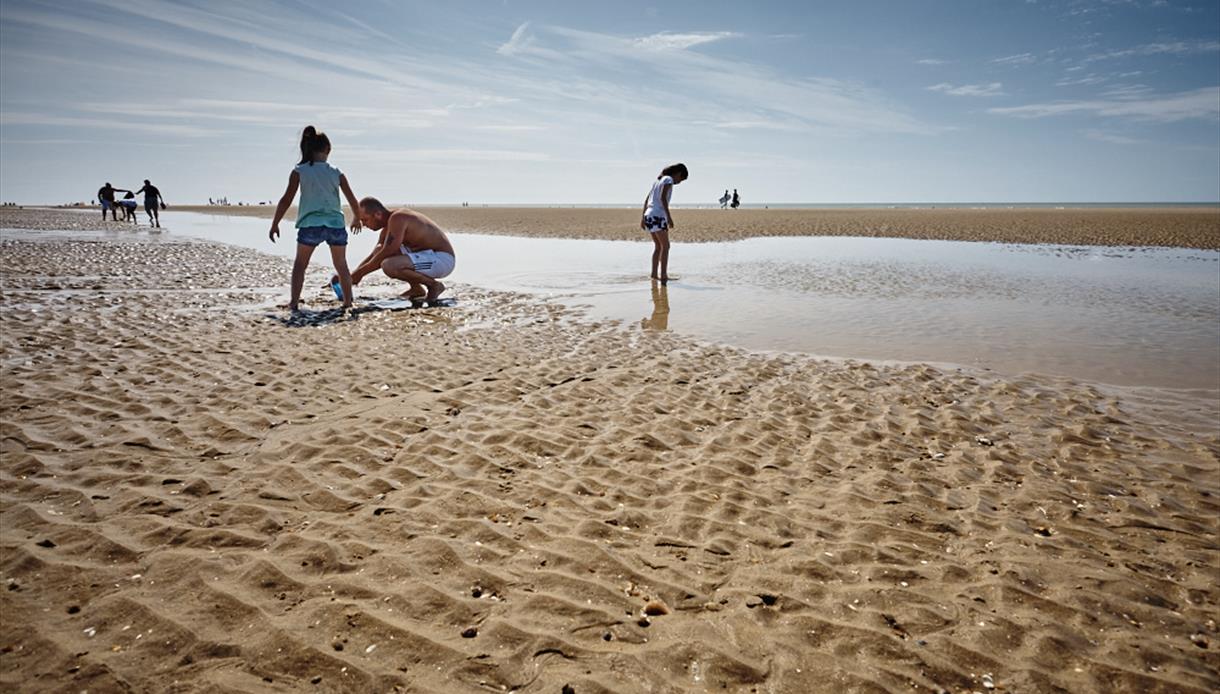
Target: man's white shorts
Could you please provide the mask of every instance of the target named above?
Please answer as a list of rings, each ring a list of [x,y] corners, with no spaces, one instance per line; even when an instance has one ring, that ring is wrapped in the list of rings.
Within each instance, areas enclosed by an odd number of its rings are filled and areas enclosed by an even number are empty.
[[[429,249],[416,252],[403,247],[401,252],[410,259],[416,271],[430,278],[439,279],[448,276],[454,270],[456,262],[454,255],[446,252],[439,252]]]

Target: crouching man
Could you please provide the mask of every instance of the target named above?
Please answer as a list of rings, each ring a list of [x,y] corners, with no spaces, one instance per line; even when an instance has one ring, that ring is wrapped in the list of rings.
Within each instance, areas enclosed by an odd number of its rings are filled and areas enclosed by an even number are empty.
[[[435,302],[445,290],[445,285],[438,280],[449,275],[455,267],[455,254],[448,238],[436,223],[421,213],[405,208],[389,210],[377,198],[365,197],[359,203],[359,216],[365,228],[380,231],[377,245],[369,256],[352,271],[352,282],[355,286],[367,275],[380,270],[390,277],[407,282],[409,286],[402,296],[414,302],[424,301]]]

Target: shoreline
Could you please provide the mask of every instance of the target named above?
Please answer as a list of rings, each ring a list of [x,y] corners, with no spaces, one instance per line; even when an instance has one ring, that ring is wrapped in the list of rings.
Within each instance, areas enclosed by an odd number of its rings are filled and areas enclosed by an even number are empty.
[[[966,209],[962,208],[908,209],[747,209],[735,210],[674,208],[676,226],[671,235],[675,242],[711,242],[773,236],[854,236],[1009,243],[1143,247],[1176,247],[1220,251],[1220,206],[1192,208],[1066,208]],[[447,231],[533,237],[616,240],[647,240],[638,228],[638,211],[626,208],[491,207],[418,207]],[[186,206],[169,209],[170,219],[174,210],[220,215],[272,218],[275,207],[269,206]]]

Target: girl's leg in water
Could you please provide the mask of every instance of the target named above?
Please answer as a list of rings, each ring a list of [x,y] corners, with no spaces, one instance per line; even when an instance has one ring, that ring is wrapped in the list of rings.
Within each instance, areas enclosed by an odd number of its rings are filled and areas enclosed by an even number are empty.
[[[654,244],[654,249],[651,260],[651,272],[650,277],[653,279],[659,279],[658,270],[662,253],[662,241],[661,236],[665,231],[649,233]]]
[[[654,243],[657,243],[657,249],[654,253],[654,272],[653,276],[656,277],[657,254],[659,254],[660,275],[659,279],[663,285],[667,283],[668,279],[668,256],[670,245],[667,229],[654,233]]]

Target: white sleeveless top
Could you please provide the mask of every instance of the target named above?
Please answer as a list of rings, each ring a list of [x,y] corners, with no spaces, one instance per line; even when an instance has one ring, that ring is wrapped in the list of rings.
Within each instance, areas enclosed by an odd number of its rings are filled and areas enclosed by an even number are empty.
[[[673,185],[674,182],[671,176],[666,175],[661,177],[654,182],[649,195],[647,207],[643,216],[662,217],[667,217],[663,197],[664,189],[666,185]]]

